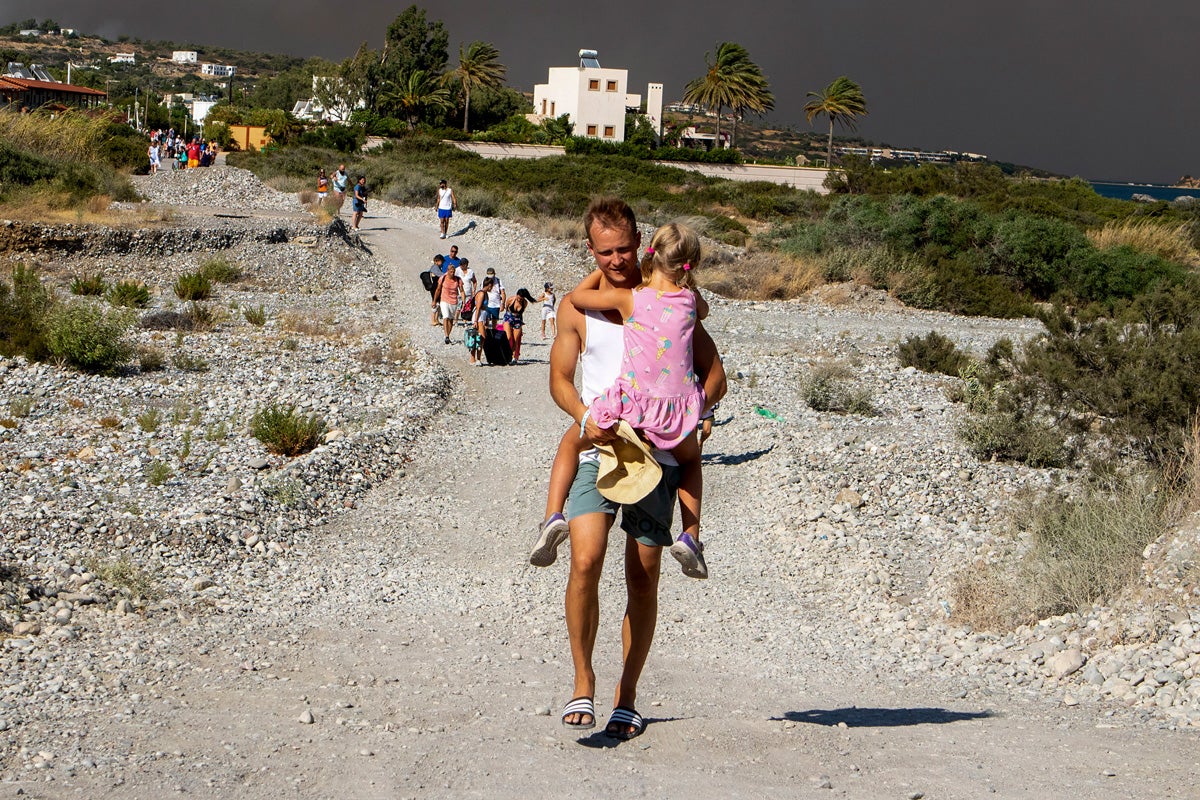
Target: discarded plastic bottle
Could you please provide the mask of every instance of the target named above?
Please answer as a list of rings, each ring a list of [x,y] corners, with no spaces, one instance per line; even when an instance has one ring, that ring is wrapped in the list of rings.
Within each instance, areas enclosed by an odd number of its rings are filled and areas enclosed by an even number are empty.
[[[772,410],[756,405],[754,407],[754,412],[765,418],[773,420],[778,420],[779,416]]]

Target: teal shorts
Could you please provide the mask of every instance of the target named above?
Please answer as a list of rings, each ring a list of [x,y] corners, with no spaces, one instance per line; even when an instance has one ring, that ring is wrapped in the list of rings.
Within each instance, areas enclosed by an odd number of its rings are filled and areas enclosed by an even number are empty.
[[[646,546],[670,547],[673,542],[673,516],[680,477],[680,470],[678,466],[661,465],[663,476],[657,486],[644,498],[636,504],[623,506],[604,497],[596,487],[598,461],[579,462],[576,476],[570,490],[566,507],[566,516],[568,520],[591,513],[603,513],[614,517],[619,509],[623,510],[620,528]]]

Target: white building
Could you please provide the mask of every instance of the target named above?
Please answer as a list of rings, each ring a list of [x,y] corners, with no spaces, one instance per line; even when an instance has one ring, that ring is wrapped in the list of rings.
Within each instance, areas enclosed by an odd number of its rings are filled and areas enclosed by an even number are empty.
[[[196,125],[202,125],[212,107],[220,101],[216,100],[194,100],[191,105],[191,116]]]
[[[127,63],[132,64],[136,63],[136,53],[118,53],[108,58],[109,63]]]
[[[207,63],[201,64],[201,74],[219,77],[231,77],[235,75],[236,67],[232,65],[222,65]]]
[[[198,59],[198,51],[173,51],[172,56],[172,61],[176,63],[196,63]]]
[[[627,93],[628,71],[624,69],[605,69],[600,66],[597,51],[579,50],[579,67],[549,68],[548,82],[534,86],[534,113],[530,118],[535,124],[544,119],[567,115],[574,128],[574,134],[616,142],[625,141],[625,112],[640,113],[641,95]],[[662,84],[651,84],[648,91],[647,114],[657,133],[661,131],[662,107]]]

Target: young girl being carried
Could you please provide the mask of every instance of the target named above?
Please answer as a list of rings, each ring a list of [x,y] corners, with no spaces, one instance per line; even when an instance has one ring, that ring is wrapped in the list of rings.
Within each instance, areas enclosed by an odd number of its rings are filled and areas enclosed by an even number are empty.
[[[701,255],[698,235],[684,224],[672,223],[657,229],[641,261],[642,283],[637,289],[600,288],[600,272],[596,270],[569,295],[577,310],[618,311],[622,316],[624,345],[620,373],[615,383],[593,401],[586,415],[602,428],[609,428],[623,419],[654,447],[670,451],[680,466],[679,499],[683,532],[669,550],[689,577],[708,578],[700,536],[702,481],[700,451],[696,430],[707,401],[693,368],[692,342],[696,321],[707,315],[708,306],[695,290],[694,272]],[[539,526],[539,537],[529,561],[535,566],[547,566],[556,559],[557,547],[568,537],[568,525],[562,513],[581,453],[594,445],[581,435],[579,425],[572,425],[561,441],[552,468],[545,521]]]

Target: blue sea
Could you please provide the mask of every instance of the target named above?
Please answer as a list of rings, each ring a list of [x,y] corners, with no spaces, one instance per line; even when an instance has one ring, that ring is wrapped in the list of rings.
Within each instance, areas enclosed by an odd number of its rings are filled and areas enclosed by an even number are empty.
[[[1200,189],[1185,189],[1159,185],[1103,182],[1091,182],[1092,186],[1097,193],[1105,197],[1126,200],[1130,200],[1134,194],[1139,194],[1151,196],[1157,200],[1172,201],[1181,196],[1188,196],[1200,198]]]

